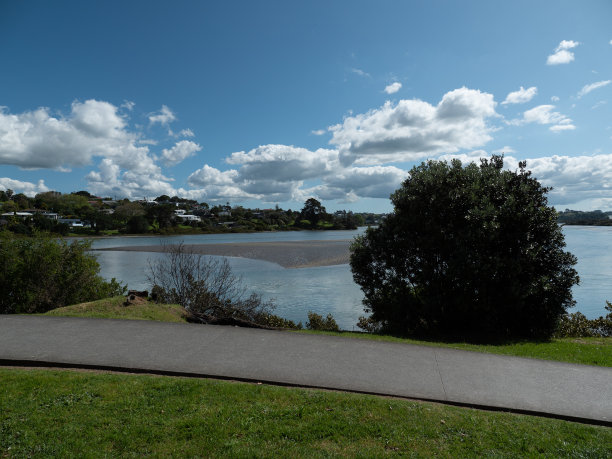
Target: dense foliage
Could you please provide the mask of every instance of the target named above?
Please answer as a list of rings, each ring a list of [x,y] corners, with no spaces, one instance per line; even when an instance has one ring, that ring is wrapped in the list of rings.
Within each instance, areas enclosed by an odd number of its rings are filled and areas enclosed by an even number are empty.
[[[579,281],[574,266],[577,258],[564,250],[565,244],[555,210],[547,205],[546,191],[521,162],[518,172],[503,170],[503,157],[495,156],[479,165],[472,163],[463,167],[460,161],[444,162],[430,161],[412,169],[408,178],[391,197],[395,211],[376,228],[371,228],[353,244],[351,258],[353,277],[365,294],[364,304],[371,317],[360,322],[362,326],[396,333],[464,338],[547,337],[553,333],[561,316],[573,305],[571,287]]]
[[[54,191],[39,193],[33,198],[8,190],[0,192],[0,228],[16,234],[30,235],[37,231],[44,231],[64,236],[72,233],[81,235],[126,233],[131,234],[155,233],[160,234],[183,234],[269,231],[308,229],[354,229],[363,224],[376,224],[379,214],[355,214],[349,211],[340,211],[330,215],[318,200],[309,198],[301,211],[283,210],[277,206],[273,209],[249,209],[241,206],[217,205],[211,207],[206,203],[182,198],[163,195],[152,200],[131,201],[127,199],[115,200],[93,196],[86,191],[64,194]],[[76,226],[69,226],[60,219],[72,219],[81,222]]]
[[[125,288],[114,280],[107,282],[98,275],[99,265],[94,255],[88,252],[91,243],[83,241],[75,241],[71,243],[61,240],[35,235],[30,238],[15,238],[6,233],[0,233],[0,313],[41,313],[59,307],[119,295],[125,293]]]
[[[563,315],[555,332],[555,337],[612,337],[612,304],[607,300],[605,308],[609,313],[605,316],[601,316],[595,319],[587,319],[582,313],[578,312]]]

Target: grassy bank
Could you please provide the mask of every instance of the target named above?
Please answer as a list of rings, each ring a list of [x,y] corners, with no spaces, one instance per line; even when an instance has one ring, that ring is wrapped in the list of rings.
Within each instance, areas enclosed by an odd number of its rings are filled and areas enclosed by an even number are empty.
[[[133,455],[243,457],[301,457],[414,455],[419,456],[500,456],[607,457],[612,439],[612,429],[557,420],[363,395],[206,380],[151,376],[89,373],[66,371],[0,369],[0,456],[16,457],[33,456],[80,456]]]
[[[150,320],[170,322],[186,322],[186,312],[184,308],[178,305],[174,305],[158,304],[146,301],[136,304],[124,306],[125,297],[120,296],[111,298],[90,302],[58,308],[47,312],[43,315],[55,316],[74,317],[103,318],[118,319],[145,320]]]
[[[384,335],[354,332],[330,332],[303,330],[299,333],[310,333],[331,335],[357,339],[365,339],[390,342],[397,342],[428,346],[453,348],[472,351],[558,361],[599,366],[612,367],[612,338],[570,338],[552,339],[548,341],[520,341],[497,344],[477,344],[461,342],[453,342],[418,340]]]

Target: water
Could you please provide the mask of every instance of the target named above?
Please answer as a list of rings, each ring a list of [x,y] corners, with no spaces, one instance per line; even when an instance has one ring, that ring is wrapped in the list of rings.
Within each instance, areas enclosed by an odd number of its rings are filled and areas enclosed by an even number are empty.
[[[308,310],[324,315],[331,313],[342,329],[355,330],[358,318],[363,312],[361,291],[353,281],[349,266],[345,265],[295,269],[285,269],[278,265],[264,261],[238,258],[227,258],[235,273],[241,276],[250,290],[259,293],[266,299],[273,299],[277,306],[275,313],[285,318],[306,323]],[[591,319],[605,314],[605,300],[612,300],[612,227],[565,226],[563,230],[566,237],[567,249],[579,258],[577,268],[582,283],[575,287],[573,293],[578,306],[570,311],[580,311]],[[266,233],[195,235],[160,237],[120,237],[93,240],[93,248],[125,246],[152,245],[162,241],[166,243],[207,244],[238,242],[292,241],[315,240],[337,240],[350,239],[363,232],[363,228],[355,231],[307,231]],[[108,279],[115,277],[135,289],[150,289],[146,275],[148,263],[153,262],[163,254],[140,252],[109,252],[95,252],[101,265],[101,275]]]

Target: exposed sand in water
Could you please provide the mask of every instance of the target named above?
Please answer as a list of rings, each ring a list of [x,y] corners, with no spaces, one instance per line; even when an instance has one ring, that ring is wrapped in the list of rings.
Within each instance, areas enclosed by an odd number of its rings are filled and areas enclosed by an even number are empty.
[[[349,247],[352,240],[336,240],[332,241],[293,241],[205,244],[184,244],[185,249],[200,254],[257,259],[272,262],[287,268],[298,268],[336,265],[349,263]],[[130,246],[106,248],[96,250],[114,251],[164,252],[164,245],[148,245],[146,246]]]

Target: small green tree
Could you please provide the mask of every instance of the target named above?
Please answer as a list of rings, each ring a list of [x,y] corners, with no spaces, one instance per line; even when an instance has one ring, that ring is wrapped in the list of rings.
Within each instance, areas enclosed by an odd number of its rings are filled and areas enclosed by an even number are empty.
[[[364,309],[372,315],[361,323],[371,328],[406,334],[439,335],[455,338],[547,337],[553,333],[560,318],[573,303],[571,289],[579,280],[574,268],[576,258],[564,250],[564,237],[557,223],[555,210],[547,205],[546,191],[521,162],[517,172],[503,171],[503,157],[494,156],[489,160],[482,160],[480,167],[473,163],[463,167],[460,161],[444,162],[430,161],[412,169],[408,178],[391,197],[395,210],[376,228],[371,228],[353,244],[350,262],[354,278],[365,294]]]
[[[109,283],[99,276],[99,265],[94,255],[89,252],[90,242],[82,241],[67,242],[35,233],[31,238],[15,238],[6,233],[0,233],[0,308],[0,313],[41,313],[59,307],[124,294],[126,288],[113,279]]]

